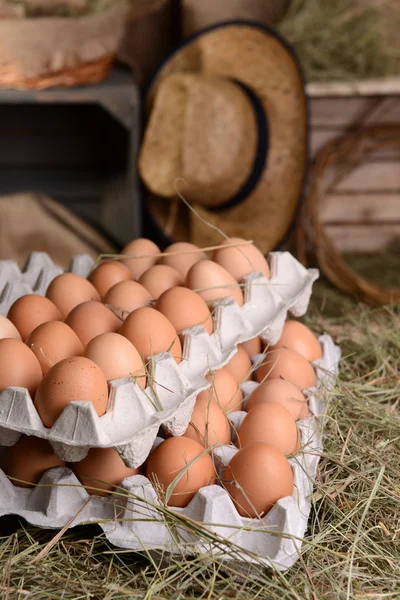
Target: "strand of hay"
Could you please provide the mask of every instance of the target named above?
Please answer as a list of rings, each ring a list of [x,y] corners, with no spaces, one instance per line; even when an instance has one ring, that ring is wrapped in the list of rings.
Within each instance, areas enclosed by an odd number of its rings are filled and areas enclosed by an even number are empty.
[[[400,2],[395,0],[292,0],[291,8],[278,28],[293,46],[298,55],[308,81],[349,80],[386,77],[400,74],[400,37],[398,33],[400,26]]]
[[[319,218],[319,205],[323,200],[328,187],[325,183],[326,175],[328,169],[334,170],[333,181],[337,183],[360,163],[366,154],[389,149],[400,148],[400,126],[390,126],[368,126],[354,133],[349,133],[342,137],[329,143],[320,150],[315,159],[311,177],[312,185],[305,202],[301,225],[298,231],[298,249],[299,255],[304,263],[306,242],[305,237],[309,239],[320,268],[329,281],[342,291],[364,302],[375,305],[382,305],[400,302],[400,287],[386,287],[377,283],[367,280],[353,270],[335,248]]]

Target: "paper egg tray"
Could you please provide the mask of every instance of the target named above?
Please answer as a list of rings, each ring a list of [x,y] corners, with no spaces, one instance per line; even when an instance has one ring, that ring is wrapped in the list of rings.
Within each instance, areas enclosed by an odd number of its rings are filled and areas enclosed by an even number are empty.
[[[326,392],[335,382],[341,352],[328,335],[320,336],[324,357],[317,362],[318,387],[309,390],[309,405],[313,416],[299,422],[303,451],[290,460],[294,475],[294,495],[280,500],[263,519],[242,518],[237,512],[228,494],[220,485],[202,487],[187,507],[171,509],[183,517],[202,524],[210,531],[220,536],[220,541],[216,546],[183,527],[168,525],[169,520],[164,518],[154,489],[146,477],[139,475],[124,480],[121,486],[128,494],[106,499],[88,495],[73,473],[68,468],[55,468],[44,474],[38,487],[27,489],[14,487],[0,469],[0,515],[17,514],[33,525],[45,528],[61,528],[68,524],[73,527],[82,523],[98,522],[110,542],[117,547],[139,551],[157,551],[175,553],[214,553],[224,560],[255,562],[271,565],[283,571],[291,567],[298,557],[310,513],[313,484],[322,447],[322,434],[325,408],[324,397]],[[222,476],[226,465],[237,450],[233,445],[222,447],[214,451],[215,462]],[[229,415],[235,430],[246,414],[241,411]],[[246,401],[252,390],[258,385],[254,381],[242,385]],[[158,438],[151,443],[155,445],[161,442]]]
[[[186,330],[183,348],[183,360],[178,365],[169,353],[162,353],[153,357],[150,367],[150,386],[143,390],[130,378],[115,380],[110,385],[108,409],[104,416],[99,417],[91,403],[83,401],[69,403],[51,429],[44,427],[27,389],[10,386],[0,394],[0,445],[13,446],[22,434],[31,435],[48,439],[57,454],[64,460],[71,462],[83,460],[90,447],[113,447],[130,467],[140,466],[147,457],[161,425],[174,435],[181,435],[186,430],[198,392],[211,386],[204,376],[210,369],[218,369],[228,362],[235,353],[237,344],[259,335],[273,345],[279,338],[288,312],[296,316],[302,316],[307,310],[313,283],[318,276],[318,270],[307,270],[288,252],[269,254],[271,277],[268,281],[262,274],[253,273],[245,278],[245,303],[241,308],[230,298],[215,303],[214,325],[216,329],[211,336],[200,326]],[[38,293],[44,293],[52,278],[59,274],[59,268],[54,266],[47,255],[35,253],[17,282],[5,284],[0,281],[0,289],[7,288],[14,299],[22,284],[27,288],[34,280],[33,289]],[[87,257],[75,257],[71,268],[83,274],[91,268]],[[6,268],[0,264],[0,273],[10,274],[11,270],[10,261],[4,261]]]

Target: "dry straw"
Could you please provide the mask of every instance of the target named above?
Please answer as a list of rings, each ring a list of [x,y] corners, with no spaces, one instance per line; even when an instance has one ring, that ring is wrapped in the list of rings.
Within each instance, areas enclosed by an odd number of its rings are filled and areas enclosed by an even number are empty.
[[[312,81],[347,80],[375,78],[398,75],[400,71],[400,39],[398,33],[400,25],[400,3],[396,0],[292,0],[291,8],[279,27],[280,31],[294,47],[299,57],[307,78]]]

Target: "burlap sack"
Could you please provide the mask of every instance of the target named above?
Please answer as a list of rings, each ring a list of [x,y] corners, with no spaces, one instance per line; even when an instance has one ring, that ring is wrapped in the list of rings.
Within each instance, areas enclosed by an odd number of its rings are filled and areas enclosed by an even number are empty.
[[[114,253],[119,250],[103,235],[86,223],[79,217],[55,201],[41,195],[25,194],[0,197],[0,259],[11,259],[16,261],[21,268],[32,251],[40,251],[47,252],[54,262],[67,269],[72,256],[76,254],[88,254],[94,258],[103,253]]]
[[[280,21],[290,5],[290,0],[181,0],[182,4],[182,19],[183,35],[186,37],[206,27],[223,21],[236,20],[253,20],[258,21],[266,25],[272,25]]]
[[[121,0],[106,11],[85,16],[71,17],[6,18],[0,20],[0,87],[41,89],[57,85],[73,85],[98,82],[106,76],[123,38],[126,15],[126,3]]]

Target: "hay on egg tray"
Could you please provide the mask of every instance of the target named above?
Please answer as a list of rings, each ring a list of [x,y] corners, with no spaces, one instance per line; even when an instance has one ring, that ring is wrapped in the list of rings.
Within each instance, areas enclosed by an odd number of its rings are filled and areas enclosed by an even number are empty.
[[[286,573],[270,572],[257,563],[246,572],[239,570],[237,562],[222,564],[223,552],[238,558],[241,552],[234,544],[217,537],[201,526],[164,507],[159,507],[159,514],[176,537],[185,529],[193,530],[208,543],[220,547],[220,554],[186,558],[182,542],[182,554],[176,556],[148,553],[137,554],[111,546],[99,531],[84,527],[65,531],[56,538],[54,533],[24,525],[16,532],[5,532],[1,539],[2,593],[10,598],[37,597],[44,600],[61,596],[65,599],[88,598],[130,599],[153,598],[190,600],[196,598],[252,600],[256,597],[280,600],[387,599],[398,599],[400,585],[400,306],[372,309],[351,300],[322,281],[317,283],[311,306],[305,321],[317,334],[324,332],[332,335],[343,351],[339,381],[328,397],[328,415],[324,443],[324,453],[320,463],[312,497],[312,514],[298,562]]]

